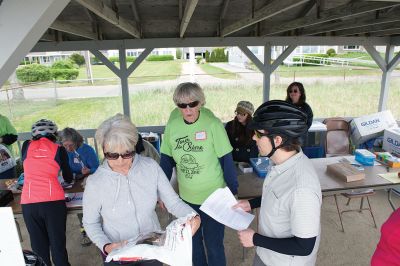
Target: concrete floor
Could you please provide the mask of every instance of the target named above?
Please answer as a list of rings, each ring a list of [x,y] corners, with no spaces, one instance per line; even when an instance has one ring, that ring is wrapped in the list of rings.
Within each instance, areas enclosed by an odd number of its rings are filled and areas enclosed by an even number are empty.
[[[322,228],[320,248],[318,254],[317,265],[350,265],[355,266],[360,265],[368,265],[377,243],[380,237],[380,228],[384,221],[388,218],[391,213],[391,209],[387,200],[387,193],[384,191],[378,191],[376,195],[370,197],[372,207],[378,227],[378,229],[375,229],[369,212],[365,211],[361,213],[356,212],[344,213],[343,218],[345,233],[341,232],[339,219],[337,213],[333,197],[326,197],[323,201],[321,222]],[[69,215],[67,223],[67,248],[71,265],[76,266],[102,265],[102,261],[98,249],[93,245],[86,247],[81,247],[80,242],[79,223],[76,215]],[[227,228],[225,236],[225,250],[227,258],[227,265],[231,266],[247,266],[252,265],[253,258],[255,253],[254,248],[246,249],[243,260],[243,250],[237,238],[235,231]],[[23,219],[19,217],[18,221],[21,227],[23,239],[22,245],[24,249],[30,249],[29,237],[27,233]],[[339,196],[339,207],[345,209],[346,198]],[[354,199],[349,207],[357,208],[359,205],[359,199]],[[160,219],[162,224],[166,222],[167,213],[160,213]],[[394,202],[396,206],[400,206],[400,198],[394,195]],[[255,227],[254,221],[251,227]]]

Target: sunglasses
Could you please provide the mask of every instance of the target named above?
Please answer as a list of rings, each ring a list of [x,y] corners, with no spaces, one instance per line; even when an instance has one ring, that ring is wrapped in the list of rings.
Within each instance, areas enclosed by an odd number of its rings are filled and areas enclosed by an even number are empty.
[[[264,136],[268,137],[271,135],[267,133],[263,133],[257,130],[254,130],[254,132],[257,138],[259,138],[259,139]]]
[[[199,102],[200,101],[192,101],[194,102],[186,103],[177,103],[177,106],[182,109],[184,109],[188,107],[190,108],[194,108],[194,107],[198,106]]]
[[[297,89],[293,90],[290,90],[289,93],[299,93],[299,90],[295,90]]]
[[[133,157],[135,153],[135,151],[130,151],[132,152],[126,152],[125,154],[113,153],[108,152],[104,153],[105,158],[109,160],[117,160],[120,156],[123,159],[129,159]]]
[[[235,115],[245,116],[246,114],[247,113],[243,113],[235,111]]]

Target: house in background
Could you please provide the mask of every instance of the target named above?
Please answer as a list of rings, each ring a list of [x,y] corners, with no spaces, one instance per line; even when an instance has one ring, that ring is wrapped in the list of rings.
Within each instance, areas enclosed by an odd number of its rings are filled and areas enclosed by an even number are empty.
[[[172,55],[176,60],[176,48],[157,48],[152,51],[150,55]],[[127,49],[126,51],[126,55],[129,56],[137,57],[145,50],[143,49]],[[118,56],[118,50],[107,50],[106,53],[102,52],[108,57],[114,57]]]
[[[69,51],[61,52],[63,51],[59,52],[33,52],[26,55],[21,65],[30,63],[37,63],[43,65],[48,65],[48,66],[52,65],[56,61],[68,59],[73,53],[77,53],[78,52]]]

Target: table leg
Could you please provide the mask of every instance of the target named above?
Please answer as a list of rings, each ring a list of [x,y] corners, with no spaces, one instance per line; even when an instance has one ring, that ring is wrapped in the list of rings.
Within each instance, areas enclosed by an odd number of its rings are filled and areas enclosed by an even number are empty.
[[[388,189],[387,193],[388,191],[388,199],[389,203],[393,210],[394,212],[396,209],[393,202],[391,197],[392,191],[392,189]]]

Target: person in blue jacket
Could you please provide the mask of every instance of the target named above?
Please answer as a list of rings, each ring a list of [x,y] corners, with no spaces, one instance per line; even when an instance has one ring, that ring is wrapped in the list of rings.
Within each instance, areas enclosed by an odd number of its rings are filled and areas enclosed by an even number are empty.
[[[92,147],[87,144],[83,142],[83,138],[81,134],[73,128],[68,127],[63,129],[60,133],[60,139],[63,145],[68,153],[69,161],[69,165],[74,175],[76,180],[83,178],[95,172],[99,166],[99,162],[98,157],[95,151]],[[79,213],[78,218],[80,222],[81,240],[81,246],[88,246],[91,244],[91,240],[87,236],[84,228],[82,222],[82,218],[83,214]]]

